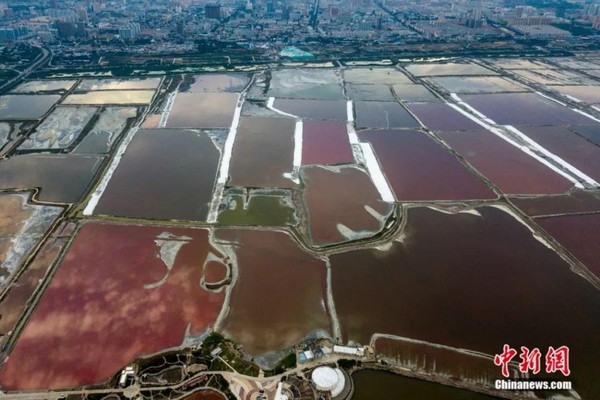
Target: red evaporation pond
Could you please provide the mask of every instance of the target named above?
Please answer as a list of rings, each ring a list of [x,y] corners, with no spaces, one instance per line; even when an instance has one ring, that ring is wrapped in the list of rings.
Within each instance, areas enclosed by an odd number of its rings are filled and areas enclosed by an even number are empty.
[[[51,235],[43,244],[33,260],[19,277],[17,281],[9,286],[0,304],[0,334],[4,335],[13,330],[19,319],[27,307],[29,301],[35,291],[41,283],[48,270],[53,264],[66,244],[71,234],[72,225],[62,224]]]
[[[222,262],[216,261],[209,261],[204,267],[204,278],[206,283],[211,284],[218,283],[222,281],[227,277],[228,269]]]
[[[590,119],[568,108],[543,97],[535,93],[498,93],[496,94],[468,95],[463,96],[463,100],[483,114],[498,124],[507,125],[550,125],[573,124],[581,124],[588,125],[594,122]]]
[[[598,244],[600,241],[600,214],[591,214],[587,215],[567,216],[540,218],[535,221],[547,232],[552,236],[599,278],[600,278],[600,265],[599,248]]]
[[[545,215],[567,214],[574,213],[600,212],[600,192],[592,192],[580,190],[576,190],[571,193],[563,195],[525,198],[519,198],[515,197],[510,199],[512,203],[526,214],[533,217]]]
[[[404,131],[386,130],[384,131],[364,131],[359,133],[360,138],[371,143],[390,184],[395,193],[398,200],[449,200],[472,199],[492,199],[497,197],[483,182],[470,172],[455,158],[448,151],[421,132],[417,131]]]
[[[221,393],[214,390],[208,389],[204,389],[206,390],[201,390],[190,395],[185,397],[183,400],[227,400],[227,398],[222,394]]]
[[[342,167],[332,170],[315,166],[303,168],[302,177],[305,187],[303,198],[309,215],[309,226],[311,241],[316,245],[327,245],[372,236],[383,229],[386,218],[392,212],[392,207],[382,201],[378,192],[368,175],[363,171],[354,167]]]
[[[201,334],[214,322],[223,304],[224,294],[205,291],[199,284],[203,265],[209,251],[220,254],[208,244],[208,230],[116,225],[88,223],[80,230],[51,283],[21,334],[7,362],[0,372],[0,382],[4,388],[26,390],[74,387],[103,382],[137,357],[181,345],[188,329],[191,335]],[[171,272],[167,274],[167,264],[172,264]]]
[[[330,322],[328,313],[325,309],[326,299],[326,267],[325,262],[303,251],[289,235],[282,231],[235,230],[219,229],[215,234],[216,240],[235,244],[236,259],[238,264],[238,276],[231,291],[230,310],[223,324],[223,330],[244,346],[244,351],[255,356],[282,350],[296,344],[312,333],[330,331]]]
[[[440,137],[480,172],[496,185],[505,193],[514,194],[554,194],[563,193],[573,186],[571,182],[532,157],[490,132],[486,131],[477,131],[475,132],[446,132],[440,133]]]
[[[354,160],[345,123],[329,121],[303,121],[302,165],[319,164],[331,164],[352,163]]]
[[[266,117],[247,117],[242,118],[234,144],[230,168],[231,174],[230,184],[234,186],[255,187],[273,187],[288,188],[295,187],[294,182],[283,175],[293,170],[293,161],[295,122],[292,118]]]
[[[449,131],[472,130],[480,130],[482,127],[446,104],[440,103],[423,103],[421,104],[408,104],[408,108],[414,113],[427,128],[437,131]]]
[[[508,213],[495,207],[481,207],[476,209],[480,216],[466,213],[450,214],[423,207],[409,209],[404,217],[407,224],[403,233],[387,250],[358,250],[330,256],[332,275],[331,286],[344,339],[366,344],[374,333],[384,333],[492,354],[501,353],[503,345],[538,347],[544,355],[549,346],[569,346],[571,351],[571,375],[567,378],[573,381],[574,389],[585,399],[596,399],[600,393],[600,382],[597,378],[598,358],[600,351],[600,336],[592,333],[600,331],[600,297],[596,288],[582,277],[572,272],[569,265],[555,252],[536,240],[531,231]],[[594,239],[588,231],[575,238],[597,252],[599,224],[596,218]],[[582,232],[587,220],[578,220],[572,232]],[[552,379],[566,379],[558,372]]]
[[[546,126],[542,127],[520,127],[518,129],[546,149],[569,163],[596,181],[600,181],[600,148],[582,137],[561,126]]]

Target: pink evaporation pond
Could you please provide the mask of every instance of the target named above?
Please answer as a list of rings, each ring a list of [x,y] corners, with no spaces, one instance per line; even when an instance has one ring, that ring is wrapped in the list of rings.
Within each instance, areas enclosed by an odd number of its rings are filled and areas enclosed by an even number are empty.
[[[546,149],[564,160],[595,180],[600,182],[600,148],[582,137],[561,126],[550,126],[546,127],[521,127],[518,129]]]
[[[54,278],[21,334],[7,362],[0,371],[0,383],[5,389],[31,390],[52,389],[76,387],[104,382],[137,357],[181,345],[188,331],[192,336],[201,334],[215,321],[224,301],[224,293],[209,292],[201,288],[202,266],[209,252],[220,254],[209,245],[208,231],[204,229],[180,229],[154,226],[150,227],[90,223],[83,226],[61,264]],[[169,260],[173,263],[169,274],[167,266]]]
[[[408,107],[427,128],[436,131],[451,131],[474,130],[480,130],[481,126],[452,108],[448,105],[443,103],[420,103],[418,104],[409,104]]]
[[[321,164],[334,164],[353,163],[354,159],[345,123],[330,121],[303,121],[303,128],[302,159],[302,165]]]
[[[571,182],[532,157],[490,132],[486,131],[469,131],[467,132],[443,132],[439,134],[444,141],[449,144],[452,148],[505,193],[514,194],[557,194],[564,193],[573,186]]]
[[[575,124],[593,124],[592,120],[568,108],[541,96],[535,93],[499,93],[495,94],[467,95],[461,97],[464,101],[489,118],[498,124],[507,125],[552,125]]]

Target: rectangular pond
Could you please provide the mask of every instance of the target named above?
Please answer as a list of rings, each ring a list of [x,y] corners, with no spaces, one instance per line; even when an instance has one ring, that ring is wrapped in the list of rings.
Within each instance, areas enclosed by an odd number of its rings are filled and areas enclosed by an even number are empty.
[[[139,130],[127,148],[108,184],[95,209],[95,214],[139,218],[168,220],[172,219],[189,220],[206,220],[214,186],[220,157],[220,152],[206,133],[184,130],[156,129],[158,130]]]
[[[371,143],[388,181],[395,193],[398,201],[431,200],[491,199],[496,198],[493,192],[477,177],[464,166],[447,150],[423,133],[418,131],[385,130],[387,131],[367,131],[359,132],[360,139]]]

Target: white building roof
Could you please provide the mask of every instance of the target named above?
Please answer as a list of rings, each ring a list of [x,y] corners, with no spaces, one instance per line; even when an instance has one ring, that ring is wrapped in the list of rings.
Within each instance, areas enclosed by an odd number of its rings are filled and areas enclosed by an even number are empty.
[[[277,391],[275,395],[275,399],[273,400],[288,400],[288,396],[283,394],[283,384],[284,383],[280,382],[277,387]]]
[[[343,390],[345,386],[345,377],[341,370],[338,368],[336,368],[335,371],[338,377],[338,380],[336,386],[331,390],[331,394],[333,398],[339,395]]]
[[[331,391],[335,388],[338,383],[339,378],[338,375],[334,369],[330,367],[323,366],[315,369],[311,374],[311,378],[318,390],[323,391]]]
[[[364,348],[363,348],[344,346],[335,345],[333,350],[335,354],[336,353],[345,354],[357,356],[364,356]]]

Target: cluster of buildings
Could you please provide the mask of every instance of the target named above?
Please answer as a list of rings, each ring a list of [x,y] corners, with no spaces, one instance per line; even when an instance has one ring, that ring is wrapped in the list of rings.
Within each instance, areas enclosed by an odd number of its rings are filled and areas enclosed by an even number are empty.
[[[87,42],[108,52],[113,50],[135,53],[144,45],[143,52],[168,50],[172,52],[189,51],[197,42],[208,41],[233,43],[244,48],[273,49],[275,55],[283,48],[290,46],[299,47],[327,42],[343,45],[367,41],[376,45],[392,45],[418,43],[424,41],[510,40],[515,37],[554,39],[569,39],[572,34],[564,25],[579,24],[590,30],[600,31],[600,5],[590,0],[571,0],[568,4],[540,8],[527,5],[525,0],[464,0],[459,2],[447,0],[157,0],[150,2],[142,0],[21,0],[10,1],[0,0],[0,43],[24,40],[41,40],[49,45],[82,46],[78,51],[84,51]]]

